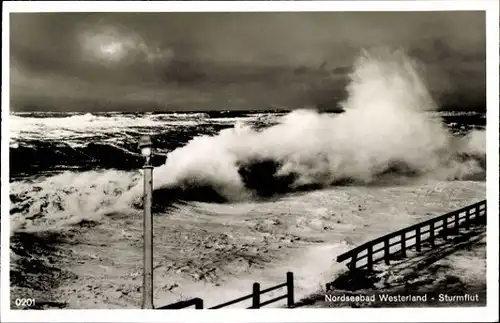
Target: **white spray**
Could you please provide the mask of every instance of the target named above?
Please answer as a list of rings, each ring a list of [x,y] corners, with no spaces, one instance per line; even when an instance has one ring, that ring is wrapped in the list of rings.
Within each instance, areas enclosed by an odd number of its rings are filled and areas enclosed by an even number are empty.
[[[401,51],[377,50],[369,52],[364,51],[355,62],[348,87],[348,98],[340,104],[346,112],[336,116],[322,114],[309,110],[294,111],[285,117],[280,124],[261,131],[240,128],[226,130],[214,137],[204,136],[193,139],[189,144],[170,153],[165,165],[156,170],[156,188],[189,185],[210,185],[223,196],[231,200],[247,198],[252,194],[246,190],[238,171],[238,166],[254,160],[274,160],[282,165],[276,175],[296,174],[297,178],[294,185],[318,184],[326,185],[338,179],[348,178],[367,183],[376,180],[376,175],[388,168],[394,162],[399,162],[422,174],[443,179],[458,178],[480,170],[476,162],[460,162],[456,157],[458,146],[463,148],[470,144],[458,143],[437,119],[431,117],[427,112],[437,108],[417,70],[417,65]],[[484,133],[472,135],[475,142],[479,142]],[[473,145],[472,151],[481,145]]]

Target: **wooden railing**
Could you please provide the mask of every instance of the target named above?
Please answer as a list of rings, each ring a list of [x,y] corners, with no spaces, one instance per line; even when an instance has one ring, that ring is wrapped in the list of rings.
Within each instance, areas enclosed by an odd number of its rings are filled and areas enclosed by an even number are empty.
[[[256,282],[253,286],[252,294],[247,295],[209,308],[207,309],[219,309],[225,307],[247,300],[252,299],[252,306],[248,307],[248,309],[257,309],[283,299],[287,299],[287,307],[291,308],[294,304],[294,291],[293,272],[287,272],[286,277],[286,282],[261,290],[260,284]],[[189,300],[177,302],[157,309],[181,309],[195,305],[195,309],[203,309],[203,300],[199,298],[194,298]],[[261,295],[284,287],[287,287],[287,293],[269,300],[261,302]]]
[[[424,242],[429,243],[431,247],[435,247],[435,240],[438,236],[446,239],[452,232],[457,232],[461,226],[469,228],[472,222],[486,224],[486,200],[482,201],[460,209],[408,227],[403,229],[383,236],[368,242],[353,249],[337,257],[337,262],[342,262],[350,258],[348,266],[351,271],[357,269],[365,269],[372,270],[374,263],[384,260],[386,264],[390,264],[390,260],[397,254],[401,257],[405,257],[407,250],[413,247],[419,252]],[[364,261],[361,265],[357,263]]]

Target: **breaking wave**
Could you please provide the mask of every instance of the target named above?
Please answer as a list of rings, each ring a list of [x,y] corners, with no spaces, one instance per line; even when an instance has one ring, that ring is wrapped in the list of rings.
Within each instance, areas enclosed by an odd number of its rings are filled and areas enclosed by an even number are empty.
[[[401,51],[376,50],[372,52],[365,52],[356,60],[347,90],[349,96],[341,105],[345,112],[338,115],[328,115],[309,110],[297,110],[285,116],[281,123],[263,130],[241,127],[223,130],[216,136],[201,136],[193,139],[185,146],[170,153],[165,164],[155,170],[155,189],[209,187],[227,200],[238,200],[252,197],[261,190],[266,196],[276,191],[286,191],[310,187],[321,187],[338,183],[351,182],[369,184],[388,177],[427,176],[444,180],[463,179],[482,172],[486,148],[484,132],[472,131],[467,137],[455,138],[438,119],[430,117],[426,112],[436,110],[436,106],[417,71],[418,65]]]
[[[332,185],[356,184],[371,185],[383,182],[394,183],[408,178],[423,177],[444,180],[484,179],[486,146],[484,131],[473,130],[466,136],[453,136],[440,120],[432,117],[428,112],[438,110],[418,72],[419,66],[401,51],[376,50],[362,53],[355,62],[347,89],[348,98],[340,104],[345,112],[337,115],[323,114],[310,110],[297,110],[283,117],[280,123],[263,129],[256,129],[239,123],[233,128],[221,130],[217,135],[196,136],[183,146],[168,153],[165,164],[154,169],[155,206],[165,206],[176,200],[239,201],[294,191],[320,188]],[[106,171],[69,172],[49,177],[36,184],[25,182],[11,185],[13,230],[67,225],[91,219],[97,221],[104,215],[117,211],[130,212],[131,206],[138,206],[142,192],[141,173],[137,171]]]

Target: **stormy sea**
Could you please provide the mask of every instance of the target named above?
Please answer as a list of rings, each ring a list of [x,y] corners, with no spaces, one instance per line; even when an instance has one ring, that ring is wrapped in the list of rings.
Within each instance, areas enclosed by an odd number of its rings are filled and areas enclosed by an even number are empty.
[[[400,228],[484,199],[486,195],[485,170],[485,112],[441,110],[409,57],[400,54],[384,59],[367,55],[359,57],[352,69],[344,100],[337,102],[338,112],[303,109],[291,111],[265,110],[246,111],[61,113],[51,112],[11,113],[9,120],[10,135],[11,297],[35,298],[39,308],[140,308],[142,273],[142,168],[144,161],[137,146],[140,135],[151,135],[155,146],[153,184],[155,306],[195,297],[203,298],[207,307],[251,293],[252,282],[260,282],[263,288],[284,282],[286,271],[294,271],[297,299],[314,293],[346,268],[334,260],[338,255],[368,240]],[[235,307],[249,307],[244,301]]]

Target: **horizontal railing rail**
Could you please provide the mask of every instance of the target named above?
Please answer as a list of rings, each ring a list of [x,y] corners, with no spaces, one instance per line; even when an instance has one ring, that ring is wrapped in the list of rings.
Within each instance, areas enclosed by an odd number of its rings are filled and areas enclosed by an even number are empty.
[[[196,310],[197,309],[203,309],[203,300],[200,298],[193,298],[193,299],[181,301],[158,308],[156,309],[180,309],[190,307],[194,305]]]
[[[354,269],[366,267],[371,270],[374,263],[383,260],[388,264],[395,253],[390,249],[399,245],[400,249],[396,251],[402,256],[406,256],[406,251],[411,248],[416,247],[417,251],[421,251],[422,243],[427,242],[434,246],[436,236],[446,239],[451,232],[458,230],[460,225],[464,224],[469,229],[471,221],[480,221],[486,223],[486,200],[484,200],[473,204],[431,219],[418,223],[367,242],[337,257],[337,262],[341,262],[350,259],[349,268]],[[358,261],[366,259],[366,265],[359,267],[357,265]],[[382,252],[385,254],[379,258],[375,258],[374,255]],[[414,244],[407,244],[410,240],[415,240]],[[384,244],[377,248],[373,247]],[[396,241],[390,241],[396,238]]]
[[[217,305],[209,308],[210,309],[217,309],[229,306],[246,300],[253,298],[253,294],[250,294],[227,302],[222,304]]]

